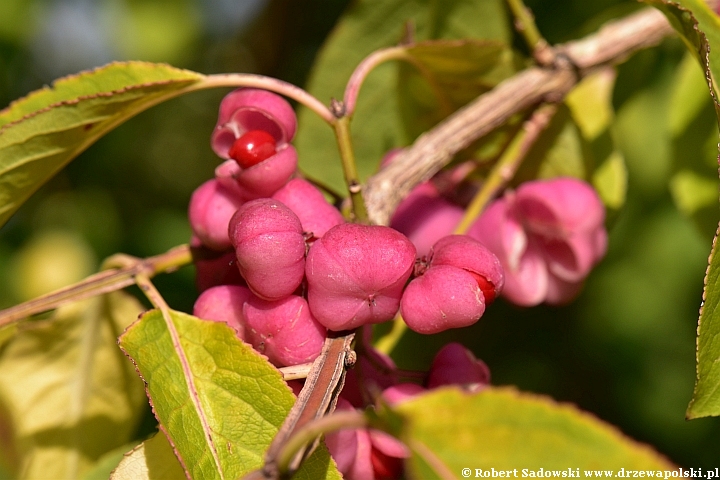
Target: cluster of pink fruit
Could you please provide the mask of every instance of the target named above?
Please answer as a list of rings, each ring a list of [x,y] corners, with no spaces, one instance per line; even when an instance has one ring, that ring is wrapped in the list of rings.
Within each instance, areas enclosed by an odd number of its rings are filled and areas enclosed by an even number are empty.
[[[197,259],[199,286],[203,291],[195,304],[195,316],[226,321],[247,341],[279,367],[312,361],[320,351],[328,330],[341,331],[391,320],[400,310],[409,327],[421,333],[432,333],[473,324],[482,316],[486,305],[502,290],[503,276],[500,261],[477,241],[465,236],[447,236],[436,243],[430,255],[416,262],[416,248],[405,235],[389,227],[347,223],[337,209],[327,202],[320,190],[297,174],[297,153],[290,143],[296,130],[296,118],[290,105],[283,98],[264,90],[242,89],[230,93],[221,104],[218,122],[212,136],[212,149],[226,161],[216,169],[215,177],[199,187],[192,196],[189,211],[196,252],[206,252]],[[217,252],[215,261],[207,258],[207,251]]]
[[[189,206],[199,296],[193,309],[196,317],[228,323],[238,335],[280,368],[310,362],[321,352],[328,330],[343,331],[391,320],[400,312],[408,327],[418,332],[430,334],[475,323],[508,283],[504,295],[520,305],[567,302],[605,250],[604,211],[593,189],[579,180],[565,179],[528,183],[492,204],[467,235],[450,235],[463,210],[449,203],[429,181],[419,186],[399,208],[390,227],[349,223],[313,184],[302,178],[297,169],[297,152],[291,144],[297,125],[292,107],[280,96],[263,90],[239,89],[224,97],[211,141],[213,150],[225,161],[215,169],[215,176],[195,190]],[[338,408],[362,408],[374,401],[367,392],[376,391],[391,405],[428,388],[450,383],[477,389],[490,381],[487,367],[459,344],[451,344],[437,354],[424,385],[400,383],[394,363],[363,342],[357,367],[350,372]],[[356,430],[327,436],[327,444],[346,478],[396,478],[407,452],[402,444],[378,432]]]

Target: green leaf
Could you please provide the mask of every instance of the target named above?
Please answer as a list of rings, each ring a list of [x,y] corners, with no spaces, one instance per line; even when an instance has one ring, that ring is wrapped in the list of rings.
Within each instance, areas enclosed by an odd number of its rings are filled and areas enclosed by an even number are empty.
[[[458,0],[439,2],[427,2],[419,0],[364,0],[353,3],[330,35],[317,60],[307,87],[308,91],[325,103],[331,98],[342,99],[345,85],[356,66],[369,54],[378,49],[397,45],[401,40],[408,22],[415,27],[415,40],[420,41],[435,39],[486,39],[509,43],[511,36],[504,4],[499,0],[487,0],[480,2],[469,2]],[[384,154],[391,148],[405,146],[414,139],[408,136],[402,121],[397,88],[397,65],[384,63],[368,76],[360,92],[352,126],[353,142],[359,174],[362,180],[374,172]],[[299,131],[294,143],[298,150],[301,170],[340,191],[345,191],[336,141],[331,130],[311,111],[302,107],[299,111]]]
[[[582,79],[578,85],[568,94],[565,100],[583,136],[589,141],[596,139],[609,128],[614,117],[614,113],[612,105],[612,95],[616,77],[615,71],[608,67]]]
[[[116,338],[143,309],[135,298],[121,291],[64,306],[57,310],[50,320],[24,324],[14,338],[5,345],[0,356],[0,398],[12,416],[21,463],[18,478],[79,478],[105,453],[130,441],[146,403],[142,383],[137,378],[130,363],[117,346]]]
[[[186,478],[184,471],[164,433],[160,432],[127,453],[110,475],[109,480],[176,480]]]
[[[262,356],[237,338],[232,330],[224,324],[205,321],[180,312],[170,311],[166,320],[160,311],[154,310],[145,314],[121,336],[120,345],[133,360],[147,385],[147,390],[162,429],[169,438],[190,478],[237,478],[261,466],[264,453],[296,399],[278,371]],[[298,473],[308,478],[340,478],[325,448],[315,451]]]
[[[420,67],[406,63],[400,63],[398,79],[398,92],[403,124],[408,138],[413,139],[432,127],[445,117],[478,96],[488,91],[502,81],[515,73],[517,60],[509,46],[500,40],[465,40],[437,40],[422,42],[407,47],[406,52]]]
[[[592,176],[592,184],[597,191],[605,206],[612,209],[618,210],[624,205],[627,192],[628,172],[622,154],[617,150],[613,150],[605,160],[595,171]]]
[[[12,324],[0,327],[0,348],[16,334],[17,330],[17,324]]]
[[[692,219],[705,238],[710,238],[714,236],[718,220],[717,212],[718,198],[718,169],[717,158],[718,132],[715,120],[715,113],[702,70],[691,53],[687,52],[677,69],[668,115],[670,131],[672,138],[674,173],[669,183],[670,191],[676,206],[685,216]]]
[[[82,478],[82,480],[107,480],[118,466],[118,465],[124,458],[127,453],[138,446],[138,442],[136,441],[117,448],[104,454],[95,464]],[[179,471],[182,475],[182,470]]]
[[[692,399],[685,414],[689,419],[720,415],[720,311],[718,307],[720,303],[720,257],[717,253],[719,231],[714,238],[705,280],[705,288],[703,294],[703,303],[701,308],[698,329],[697,352],[697,376]]]
[[[514,180],[515,185],[538,178],[552,178],[560,176],[568,176],[585,179],[591,174],[594,162],[588,142],[584,139],[578,126],[571,115],[571,111],[565,104],[559,104],[557,113],[553,117],[547,127],[528,151],[526,159],[518,171]]]
[[[401,438],[413,451],[408,466],[413,478],[433,478],[438,477],[427,473],[437,461],[459,478],[463,468],[507,470],[518,468],[554,470],[566,469],[611,470],[617,471],[621,469],[669,470],[677,467],[648,446],[633,441],[611,426],[569,404],[560,404],[547,397],[519,392],[512,388],[489,388],[477,394],[467,394],[456,388],[442,388],[399,404],[394,410],[406,418],[406,427]]]
[[[126,120],[151,106],[181,94],[204,77],[197,73],[164,65],[139,62],[118,63],[58,80],[53,86],[33,93],[13,103],[0,113],[0,226],[5,223],[23,202],[46,181],[99,138]]]
[[[717,81],[720,77],[720,17],[712,11],[708,5],[701,0],[678,0],[674,2],[667,0],[642,0],[661,10],[665,15],[691,51],[695,54],[706,75],[708,86],[712,94],[719,122],[720,122],[720,106],[718,99]]]
[[[684,215],[691,216],[699,210],[709,206],[716,207],[718,200],[718,183],[717,179],[710,179],[704,176],[700,176],[691,171],[683,170],[675,174],[671,180],[670,185],[670,189],[676,204]]]
[[[565,101],[583,139],[587,143],[593,171],[589,172],[587,177],[592,183],[607,208],[617,210],[624,205],[627,189],[627,170],[622,154],[617,147],[611,129],[615,116],[612,100],[616,77],[616,71],[611,68],[606,68],[586,77],[570,92]]]
[[[712,102],[703,71],[692,52],[687,52],[679,64],[673,84],[673,90],[669,108],[669,126],[670,134],[674,137],[679,135],[689,127],[692,121],[700,115],[705,106]]]
[[[717,311],[717,307],[720,302],[719,284],[720,264],[716,250],[718,246],[718,233],[716,232],[709,260],[698,327],[697,354],[697,374],[694,392],[686,413],[687,418],[697,418],[707,416],[720,415],[720,335],[720,315]],[[663,12],[699,61],[705,75],[713,99],[717,120],[720,125],[720,104],[718,104],[718,92],[717,81],[720,77],[720,18],[701,0],[679,0],[675,2],[656,0],[645,0]],[[673,192],[676,198],[688,201],[687,187],[689,176],[675,177]],[[700,200],[693,196],[692,202]]]

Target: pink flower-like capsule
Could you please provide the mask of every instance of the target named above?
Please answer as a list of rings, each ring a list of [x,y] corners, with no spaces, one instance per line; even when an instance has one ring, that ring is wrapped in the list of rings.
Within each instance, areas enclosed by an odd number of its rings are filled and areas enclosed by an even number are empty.
[[[235,191],[246,200],[269,197],[287,183],[297,170],[298,159],[296,149],[291,145],[287,144],[274,155],[259,163],[248,168],[243,168],[234,160],[227,160],[217,167],[215,171],[215,178],[228,189]]]
[[[383,226],[373,226],[345,223],[329,229],[323,237],[313,243],[308,252],[306,267],[306,274],[308,286],[308,301],[314,316],[329,329],[337,331],[357,328],[362,325],[382,322],[393,318],[398,309],[403,288],[413,269],[416,251],[414,246],[405,236],[393,229]]]
[[[235,285],[219,285],[208,289],[199,295],[193,307],[193,315],[202,319],[220,322],[224,322],[234,329],[238,338],[245,340],[247,339],[243,309],[244,304],[253,296],[249,289],[243,286]]]
[[[338,210],[328,203],[324,196],[316,187],[306,180],[301,178],[294,178],[289,181],[272,196],[290,208],[300,219],[304,232],[313,234],[314,238],[320,238],[332,227],[346,222]]]
[[[524,183],[516,190],[494,201],[467,233],[480,241],[498,256],[505,271],[505,287],[502,294],[512,302],[524,306],[532,306],[544,302],[551,304],[562,304],[571,300],[579,291],[585,278],[592,268],[605,255],[607,244],[607,235],[604,225],[604,208],[597,194],[591,186],[581,180],[565,177]]]
[[[473,324],[483,315],[486,305],[491,302],[503,287],[503,275],[499,260],[486,248],[478,242],[466,236],[454,235],[445,237],[436,243],[431,250],[427,269],[409,283],[403,294],[401,302],[401,314],[408,327],[419,333],[428,334],[438,333],[448,329],[465,327]]]
[[[283,145],[289,143],[294,137],[297,126],[296,116],[290,104],[282,97],[266,90],[247,88],[241,88],[234,91],[225,96],[220,105],[217,123],[211,137],[211,145],[216,154],[222,158],[230,158],[229,152],[236,140],[248,131],[259,130],[267,132],[274,137],[277,145]]]
[[[256,350],[266,355],[270,361],[277,366],[290,366],[313,361],[319,354],[322,349],[327,333],[327,329],[314,319],[304,298],[295,295],[291,295],[280,300],[274,301],[267,301],[253,296],[244,304],[243,313],[246,323],[246,337]]]
[[[371,347],[365,349],[364,354],[359,356],[356,365],[347,372],[345,383],[341,396],[355,406],[361,408],[372,402],[378,393],[393,385],[397,382],[396,365],[390,357]],[[369,342],[372,332],[368,329],[364,329],[363,333],[367,332],[367,342]]]
[[[446,385],[458,385],[467,390],[473,392],[480,391],[490,383],[490,371],[488,367],[483,361],[476,358],[469,350],[459,343],[454,342],[446,345],[437,353],[430,368],[426,384],[428,389],[432,389]]]
[[[230,220],[229,233],[236,255],[240,272],[250,288],[256,295],[266,300],[278,300],[293,293],[302,282],[305,268],[305,243],[302,227],[299,218],[286,206],[275,199],[265,199],[253,200],[242,205]]]
[[[228,233],[228,226],[230,219],[238,208],[243,204],[243,199],[234,192],[226,188],[216,180],[211,179],[199,186],[192,194],[188,209],[189,222],[195,236],[199,238],[203,245],[218,251],[226,250],[232,247]]]
[[[434,184],[430,181],[418,184],[400,204],[392,217],[391,226],[407,236],[416,247],[418,256],[427,256],[434,243],[447,235],[451,234],[462,218],[463,214],[463,209],[442,197]]]
[[[410,451],[403,443],[391,436],[381,431],[370,429],[356,429],[354,430],[342,430],[326,435],[325,440],[328,448],[344,478],[348,480],[390,480],[401,477],[403,469],[403,459],[410,457]],[[354,410],[351,404],[340,397],[337,404],[337,411]]]
[[[220,106],[218,121],[211,137],[211,145],[217,155],[226,159],[234,158],[231,164],[224,164],[216,170],[216,176],[226,187],[231,188],[227,183],[236,183],[244,198],[251,199],[269,197],[287,182],[295,172],[297,167],[297,152],[289,143],[295,135],[297,124],[295,113],[289,103],[277,94],[264,90],[244,88],[233,91],[224,98]],[[235,142],[243,142],[246,136],[269,134],[269,141],[274,143],[268,154],[256,159],[260,163],[247,163],[232,152],[239,151]]]

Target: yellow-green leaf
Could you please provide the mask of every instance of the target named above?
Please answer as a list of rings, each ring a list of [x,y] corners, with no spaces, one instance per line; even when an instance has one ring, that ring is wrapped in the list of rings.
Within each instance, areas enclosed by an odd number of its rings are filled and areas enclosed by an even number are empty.
[[[129,118],[158,103],[181,94],[204,77],[197,73],[164,65],[139,62],[128,62],[113,64],[56,81],[52,87],[37,91],[13,103],[0,113],[0,226],[5,223],[23,202],[46,181],[99,138]]]
[[[711,10],[707,3],[701,0],[643,0],[644,2],[654,6],[663,12],[691,51],[696,57],[704,70],[709,89],[712,93],[720,122],[720,105],[718,101],[717,81],[720,77],[720,17]]]
[[[398,79],[398,98],[404,128],[409,138],[413,139],[434,126],[445,117],[493,87],[516,72],[517,57],[509,46],[503,41],[487,39],[463,39],[461,40],[434,40],[417,43],[406,48],[406,53],[414,60],[414,64],[400,63]]]
[[[477,394],[467,394],[456,388],[446,388],[433,391],[398,405],[394,410],[406,418],[402,439],[414,451],[407,465],[413,478],[428,478],[428,472],[433,470],[438,477],[442,467],[461,479],[463,468],[482,469],[511,470],[517,468],[555,470],[570,469],[581,472],[579,476],[584,479],[583,470],[617,470],[621,469],[668,470],[676,468],[671,462],[647,446],[631,440],[614,427],[571,405],[558,403],[549,398],[533,394],[521,393],[511,388],[489,388]]]
[[[163,433],[159,433],[140,444],[125,455],[110,476],[110,480],[177,480],[185,478],[185,474],[181,465],[175,456],[172,447]]]
[[[137,378],[130,363],[117,346],[117,336],[142,312],[142,306],[132,297],[121,291],[60,307],[50,320],[34,323],[26,322],[5,346],[0,357],[0,398],[13,418],[16,442],[21,464],[16,478],[79,478],[105,453],[128,442],[134,433],[139,419],[146,404],[142,383]]]
[[[238,478],[262,465],[264,453],[293,404],[295,397],[282,379],[280,372],[249,346],[238,340],[233,331],[224,324],[205,321],[181,312],[170,311],[165,318],[160,311],[154,310],[145,314],[123,334],[120,340],[121,346],[133,360],[147,385],[147,390],[162,429],[170,440],[179,459],[191,478]],[[322,448],[315,451],[298,473],[312,479],[339,478],[339,474],[326,449]]]
[[[697,354],[697,377],[692,399],[686,412],[687,418],[696,418],[720,414],[720,313],[717,308],[720,303],[720,260],[717,254],[718,242],[716,233],[709,260],[698,327]],[[673,2],[666,0],[644,0],[662,11],[698,60],[704,72],[714,103],[717,120],[720,125],[720,108],[717,82],[720,77],[720,17],[702,0],[680,0]],[[674,193],[676,197],[681,193],[683,177],[674,181]]]

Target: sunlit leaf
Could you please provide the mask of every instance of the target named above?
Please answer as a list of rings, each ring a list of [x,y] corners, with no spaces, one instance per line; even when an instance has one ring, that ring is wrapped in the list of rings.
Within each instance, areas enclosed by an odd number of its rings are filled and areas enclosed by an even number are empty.
[[[110,480],[175,480],[185,478],[185,473],[180,463],[174,453],[172,447],[163,433],[159,433],[140,444],[125,455],[110,475]]]
[[[81,480],[107,480],[111,474],[118,466],[121,461],[130,451],[137,447],[139,442],[135,442],[124,445],[108,452],[98,459],[91,469],[84,474]]]
[[[221,323],[205,321],[180,312],[170,311],[166,320],[160,311],[154,310],[145,314],[122,335],[120,345],[133,360],[147,385],[147,390],[162,429],[167,434],[182,464],[192,478],[237,478],[261,466],[263,455],[294,402],[295,397],[282,379],[281,374],[258,353],[238,339],[230,328]],[[310,478],[338,478],[339,475],[325,448],[316,450],[298,473]]]
[[[353,3],[326,42],[316,62],[307,89],[325,103],[331,98],[342,99],[345,85],[354,69],[362,59],[375,50],[396,45],[402,40],[407,24],[415,28],[414,40],[419,41],[438,39],[486,39],[510,43],[511,33],[504,4],[498,0],[475,2],[452,0],[438,3],[415,0],[393,0],[371,1],[366,0]],[[397,64],[382,64],[368,76],[360,92],[352,127],[353,139],[359,173],[362,180],[375,171],[383,155],[389,149],[408,145],[414,139],[408,136],[402,123],[397,87]],[[299,129],[295,144],[299,152],[300,166],[304,171],[341,191],[345,190],[336,142],[331,130],[311,111],[301,108],[299,112]]]
[[[610,126],[614,116],[612,105],[612,94],[615,83],[616,75],[613,69],[607,68],[584,78],[567,96],[565,102],[571,110],[573,117],[585,138],[590,141],[595,139]]]
[[[719,278],[720,260],[717,254],[718,243],[716,232],[705,280],[705,287],[698,328],[697,353],[697,377],[692,399],[686,412],[687,418],[695,418],[720,414],[720,327],[720,313],[716,310],[720,303]],[[713,98],[717,119],[720,125],[720,107],[717,94],[717,81],[720,77],[720,19],[704,2],[697,0],[679,0],[675,2],[656,0],[645,0],[663,12],[699,61],[709,85]],[[676,197],[682,192],[683,176],[680,180],[676,179],[674,188]],[[688,177],[684,179],[686,186]]]
[[[9,340],[14,336],[17,330],[17,324],[11,324],[1,327],[0,328],[0,348]]]
[[[120,292],[67,305],[59,309],[50,320],[24,324],[14,338],[6,344],[0,357],[0,396],[14,419],[15,437],[21,457],[19,478],[81,478],[83,473],[105,453],[128,442],[133,434],[146,404],[142,384],[134,373],[132,365],[117,347],[116,340],[124,328],[138,316],[143,307],[132,297]]]
[[[65,165],[99,138],[124,121],[149,107],[180,94],[186,88],[202,79],[203,75],[165,65],[137,62],[113,64],[56,81],[53,87],[37,91],[13,103],[0,113],[0,227],[28,197]]]
[[[18,471],[21,460],[14,429],[14,423],[10,411],[6,408],[2,398],[0,395],[0,480],[10,479],[17,477],[16,472]]]
[[[582,137],[587,144],[592,166],[587,179],[591,181],[606,207],[616,210],[624,205],[627,189],[627,171],[622,153],[617,149],[611,128],[615,117],[613,106],[613,91],[617,74],[613,68],[606,68],[584,78],[570,93],[565,100]]]
[[[710,205],[716,206],[718,199],[718,184],[717,180],[704,177],[696,174],[691,171],[684,170],[679,172],[673,176],[670,185],[671,192],[676,203],[684,214],[689,216],[701,209]]]
[[[517,468],[555,470],[570,469],[574,472],[586,470],[611,470],[630,469],[667,470],[675,468],[672,463],[646,445],[631,440],[614,427],[568,404],[558,403],[547,397],[519,392],[511,388],[491,388],[477,394],[467,394],[454,387],[434,391],[398,405],[395,410],[406,418],[407,424],[401,439],[414,450],[408,466],[413,478],[431,478],[427,472],[438,458],[447,469],[459,478],[463,468],[509,470]]]
[[[617,150],[613,150],[605,160],[595,171],[592,176],[592,184],[597,191],[605,206],[616,210],[623,206],[626,200],[628,176],[627,169],[622,154]]]

